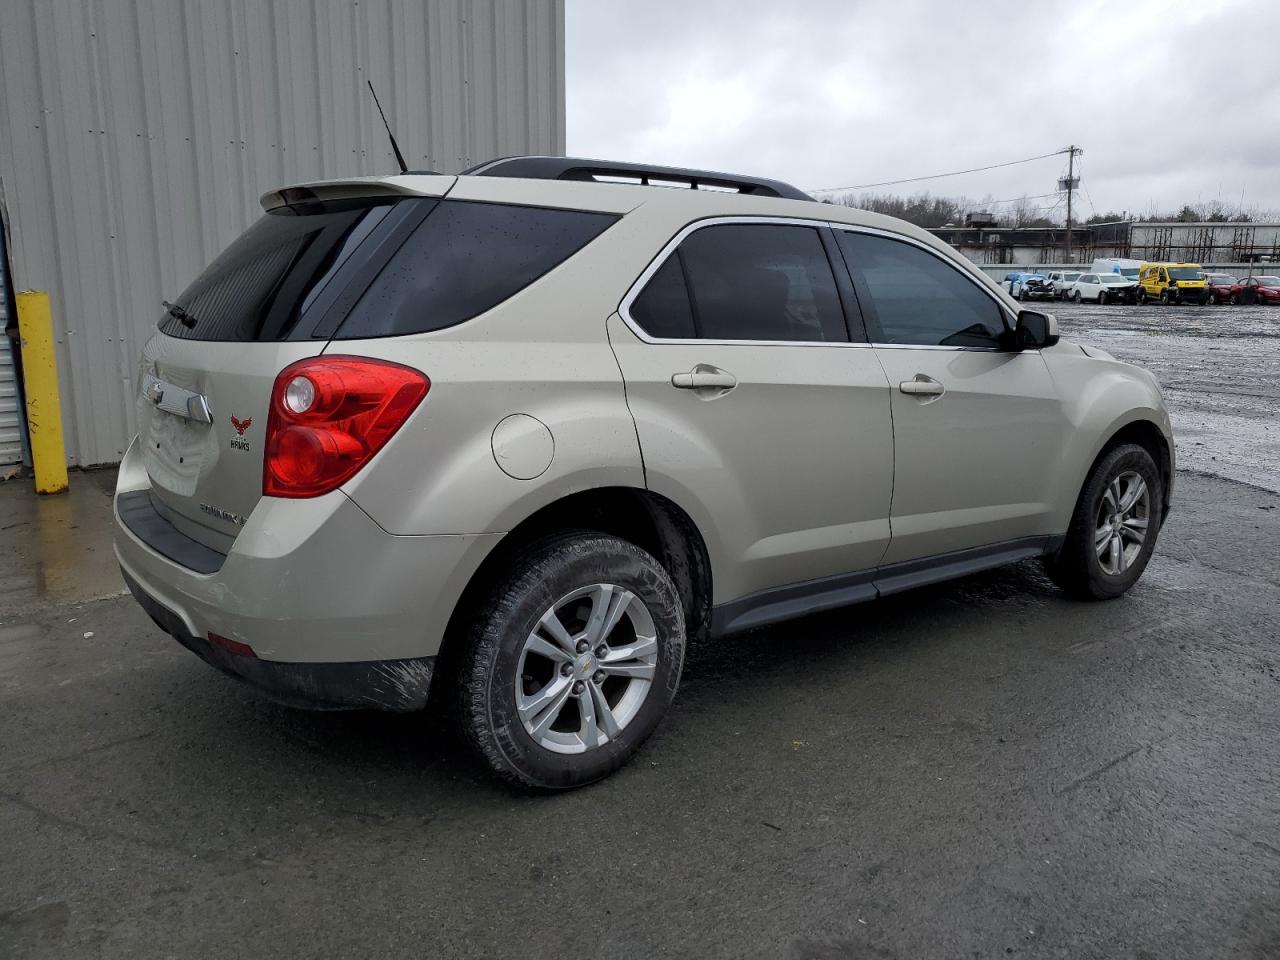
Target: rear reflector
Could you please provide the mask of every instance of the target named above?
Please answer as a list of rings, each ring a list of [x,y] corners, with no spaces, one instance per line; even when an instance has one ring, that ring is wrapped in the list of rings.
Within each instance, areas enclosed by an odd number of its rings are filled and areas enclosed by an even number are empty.
[[[313,497],[332,491],[356,474],[389,440],[426,396],[431,383],[423,373],[406,366],[386,361],[346,356],[322,356],[293,363],[278,374],[273,389],[266,434],[263,495],[290,498]]]
[[[208,638],[211,644],[222,648],[232,653],[243,656],[256,657],[254,650],[247,644],[218,635],[214,633],[210,632]]]

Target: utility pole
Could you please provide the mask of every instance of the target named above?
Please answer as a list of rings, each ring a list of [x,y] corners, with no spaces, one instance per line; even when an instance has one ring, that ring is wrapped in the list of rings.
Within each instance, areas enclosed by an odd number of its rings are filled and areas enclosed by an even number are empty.
[[[1058,181],[1061,189],[1065,182],[1067,197],[1065,258],[1067,263],[1072,263],[1072,222],[1073,192],[1078,182],[1074,175],[1074,157],[1084,151],[1072,143],[1066,150],[1069,156],[1069,166],[1067,179]]]

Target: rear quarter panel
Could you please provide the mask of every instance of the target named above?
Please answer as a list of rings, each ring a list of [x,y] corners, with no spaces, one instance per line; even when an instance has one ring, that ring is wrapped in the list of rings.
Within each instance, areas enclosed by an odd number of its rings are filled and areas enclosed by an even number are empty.
[[[506,532],[541,507],[573,493],[604,486],[645,487],[642,463],[633,421],[626,406],[622,377],[607,340],[605,324],[631,279],[642,270],[648,258],[636,243],[625,217],[570,258],[492,310],[450,328],[429,333],[360,340],[333,340],[325,353],[379,357],[412,366],[431,378],[430,391],[418,410],[368,466],[342,488],[383,528],[395,534],[448,534]],[[512,414],[525,414],[543,423],[552,434],[553,452],[547,469],[531,479],[516,479],[499,468],[492,447],[496,425]],[[560,198],[554,190],[525,202],[554,206]]]

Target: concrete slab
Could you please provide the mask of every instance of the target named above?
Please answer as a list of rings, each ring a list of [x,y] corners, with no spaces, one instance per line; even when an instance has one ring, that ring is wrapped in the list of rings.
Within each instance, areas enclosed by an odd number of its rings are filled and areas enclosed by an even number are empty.
[[[125,589],[111,548],[112,496],[115,480],[115,469],[71,472],[68,492],[52,496],[36,496],[29,480],[16,479],[0,483],[0,625],[27,610],[50,604],[74,603],[120,595]]]

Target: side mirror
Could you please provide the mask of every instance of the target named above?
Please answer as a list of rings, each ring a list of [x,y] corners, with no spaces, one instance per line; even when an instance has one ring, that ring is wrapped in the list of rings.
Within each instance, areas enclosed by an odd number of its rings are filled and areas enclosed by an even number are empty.
[[[1018,314],[1012,340],[1012,349],[1016,351],[1036,349],[1052,346],[1059,341],[1056,319],[1051,315],[1032,310],[1021,310]]]

